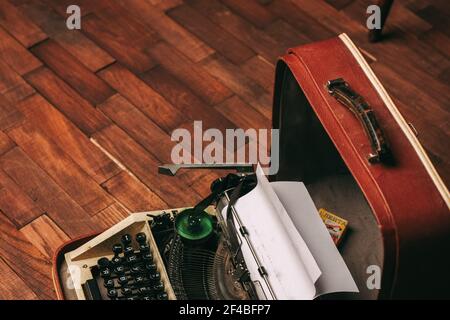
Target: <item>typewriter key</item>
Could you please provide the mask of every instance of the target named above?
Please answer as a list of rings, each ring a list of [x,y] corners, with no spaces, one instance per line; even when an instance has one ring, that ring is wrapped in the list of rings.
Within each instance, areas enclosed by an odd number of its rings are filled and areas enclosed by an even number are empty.
[[[107,278],[111,276],[111,271],[107,266],[106,268],[102,268],[100,271],[100,276],[103,278]]]
[[[157,300],[168,300],[168,295],[165,293],[161,293],[156,296],[157,298]]]
[[[122,253],[123,249],[122,245],[120,244],[114,244],[112,248],[113,253],[117,256],[121,253]]]
[[[151,251],[150,250],[150,248],[148,244],[141,244],[139,247],[139,248],[142,253],[147,252]]]
[[[150,294],[152,290],[150,287],[144,287],[146,286],[139,288],[139,293],[146,295],[144,294]]]
[[[142,269],[140,266],[133,266],[132,268],[131,266],[130,272],[133,274],[138,274],[142,273],[143,270]]]
[[[122,265],[118,265],[114,268],[114,272],[118,275],[121,275],[125,273],[125,267]]]
[[[164,286],[161,282],[153,286],[153,290],[159,292],[164,291]]]
[[[142,255],[142,259],[145,261],[152,261],[153,259],[153,257],[151,253],[150,252],[146,252]]]
[[[147,238],[145,233],[141,232],[136,235],[136,241],[140,244],[146,244]]]
[[[126,287],[122,288],[121,291],[122,295],[127,296],[125,297],[131,296],[133,292],[132,291],[130,288]]]
[[[124,252],[125,256],[129,255],[134,253],[134,248],[130,245],[129,245],[124,248]]]
[[[107,292],[107,296],[112,299],[114,299],[118,297],[118,295],[117,291],[113,288],[109,289]]]
[[[126,246],[130,244],[131,244],[132,240],[131,236],[128,234],[124,234],[121,238],[121,242],[122,242],[124,246]]]
[[[97,264],[100,268],[104,268],[109,267],[110,263],[108,259],[109,258],[103,257],[101,258],[97,261]]]
[[[161,277],[160,276],[159,272],[156,272],[149,275],[149,280],[153,281],[160,280]]]
[[[141,284],[145,282],[145,278],[142,276],[139,276],[135,277],[135,283],[137,284]]]
[[[152,296],[146,295],[142,297],[142,300],[150,301],[151,300],[155,300],[151,297]]]
[[[126,256],[126,261],[129,265],[130,264],[134,263],[138,261],[138,259],[137,255],[133,254],[131,256],[130,254],[127,258]]]
[[[114,288],[115,284],[113,279],[105,279],[104,284],[105,287],[108,288]]]
[[[149,262],[145,263],[145,270],[149,272],[153,272],[152,273],[156,271],[157,269],[157,265],[152,262]]]
[[[127,276],[123,275],[121,275],[118,279],[118,283],[123,286],[127,284],[128,283],[128,279]]]

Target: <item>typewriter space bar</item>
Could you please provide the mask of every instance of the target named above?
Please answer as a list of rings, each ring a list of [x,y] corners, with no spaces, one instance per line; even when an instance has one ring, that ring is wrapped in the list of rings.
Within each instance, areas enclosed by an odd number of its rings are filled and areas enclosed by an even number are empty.
[[[96,280],[94,279],[88,279],[85,284],[82,285],[85,292],[86,299],[89,300],[103,300],[101,294]]]

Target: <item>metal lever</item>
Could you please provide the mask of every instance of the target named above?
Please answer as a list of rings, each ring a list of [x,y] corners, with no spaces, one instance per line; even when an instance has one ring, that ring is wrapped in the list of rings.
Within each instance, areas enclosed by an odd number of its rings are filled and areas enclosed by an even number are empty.
[[[238,172],[243,173],[254,173],[253,164],[238,164],[216,163],[211,164],[165,164],[158,167],[158,173],[165,175],[171,176],[175,176],[178,170],[186,168],[187,169],[234,169]]]
[[[392,155],[384,135],[380,127],[373,111],[363,98],[349,87],[348,83],[342,78],[337,79],[328,81],[327,86],[328,92],[351,111],[358,119],[361,123],[370,141],[372,151],[367,158],[370,163],[379,163],[388,159]]]

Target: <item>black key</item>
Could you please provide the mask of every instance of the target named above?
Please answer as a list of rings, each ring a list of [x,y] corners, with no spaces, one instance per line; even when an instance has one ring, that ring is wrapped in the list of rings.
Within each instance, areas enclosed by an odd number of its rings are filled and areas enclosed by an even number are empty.
[[[153,290],[159,292],[164,291],[164,286],[160,281],[159,283],[153,286]]]
[[[132,254],[134,254],[134,248],[130,245],[129,245],[124,248],[124,252],[125,256]]]
[[[134,278],[136,284],[141,284],[145,282],[145,278],[142,276],[137,276],[136,278],[135,276],[135,280]]]
[[[148,287],[144,287],[146,286],[139,288],[139,293],[144,294],[142,295],[150,294],[152,292],[152,288]]]
[[[100,258],[97,262],[98,266],[101,268],[105,268],[109,266],[110,265],[110,261],[105,257]]]
[[[168,295],[165,293],[161,293],[156,296],[157,300],[168,300]]]
[[[157,265],[152,262],[148,262],[146,263],[145,264],[145,270],[148,272],[155,273],[153,272],[157,271]]]
[[[113,253],[117,256],[121,253],[122,253],[123,249],[122,245],[120,244],[114,244],[112,248]]]
[[[124,234],[123,236],[122,234],[121,240],[122,244],[126,247],[127,245],[131,244],[132,240],[131,236],[128,234]]]
[[[107,288],[114,288],[115,284],[113,279],[105,279],[104,282],[104,286]]]
[[[143,269],[142,271],[142,267],[138,266],[132,266],[130,270],[132,274],[138,274],[142,273]]]
[[[109,298],[114,299],[118,297],[118,295],[117,291],[113,288],[109,289],[108,288],[107,294]]]
[[[142,297],[142,300],[151,301],[149,300],[154,300],[150,295],[146,295]]]
[[[122,258],[117,256],[118,257],[114,257],[111,259],[111,263],[114,265],[118,265],[122,263]]]
[[[122,265],[117,265],[114,270],[116,274],[121,275],[125,273],[125,267]]]
[[[83,286],[87,294],[87,300],[102,300],[102,296],[99,289],[97,281],[94,279],[88,279]]]
[[[150,252],[146,252],[142,255],[142,259],[145,261],[153,261],[153,257],[151,253]]]
[[[132,289],[128,288],[129,287],[125,287],[121,289],[122,294],[127,297],[132,295],[133,294]]]
[[[141,232],[136,235],[136,241],[140,244],[146,244],[147,238],[145,233]]]
[[[111,270],[108,268],[104,268],[100,270],[100,276],[103,278],[107,278],[111,276]]]
[[[156,281],[161,279],[159,272],[154,272],[156,273],[153,273],[149,275],[149,279],[152,281]]]
[[[133,254],[131,255],[126,258],[126,262],[129,264],[133,264],[137,262],[138,262],[138,258],[137,255]]]
[[[127,284],[128,282],[128,277],[124,275],[120,276],[118,279],[118,283],[123,286]]]
[[[150,248],[148,244],[141,244],[139,247],[139,248],[142,253],[147,252],[151,251],[150,250]]]

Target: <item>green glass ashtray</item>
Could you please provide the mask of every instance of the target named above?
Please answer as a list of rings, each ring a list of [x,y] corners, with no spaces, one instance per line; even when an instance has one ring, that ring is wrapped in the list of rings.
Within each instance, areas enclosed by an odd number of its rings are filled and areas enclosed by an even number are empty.
[[[178,234],[184,239],[193,241],[197,241],[205,239],[209,237],[213,232],[213,222],[212,218],[209,214],[202,210],[186,209],[181,212],[176,216],[175,221],[175,227]]]

